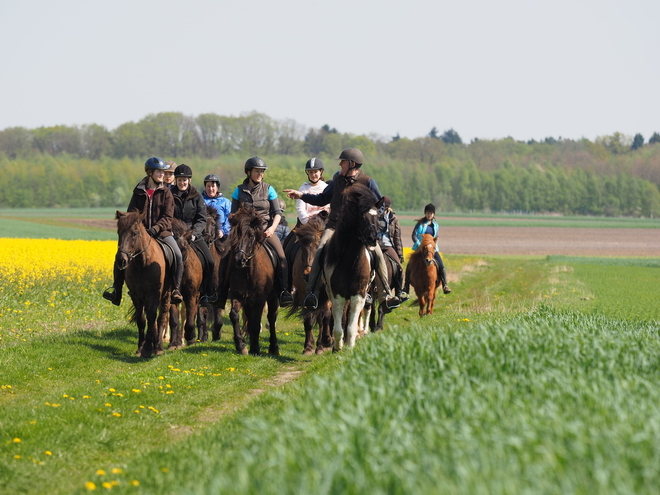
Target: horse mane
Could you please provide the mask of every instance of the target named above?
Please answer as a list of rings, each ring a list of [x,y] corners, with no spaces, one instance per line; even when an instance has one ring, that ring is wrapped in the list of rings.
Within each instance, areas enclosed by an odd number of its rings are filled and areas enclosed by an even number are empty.
[[[116,221],[117,219],[118,232],[124,232],[135,223],[143,224],[143,221],[146,216],[146,212],[135,211],[123,212],[117,210],[115,215]]]
[[[319,238],[319,232],[322,232],[325,228],[328,218],[328,211],[322,210],[319,214],[312,216],[307,223],[301,225],[294,230],[296,238],[301,244],[306,245],[310,244]]]
[[[249,232],[255,237],[255,242],[260,244],[264,242],[265,238],[263,228],[263,221],[261,217],[254,208],[246,208],[242,205],[238,211],[230,216],[230,224],[232,227],[228,241],[232,250],[237,250],[245,232]]]
[[[214,206],[207,205],[207,224],[203,234],[208,244],[210,244],[215,241],[218,237],[217,233],[219,226],[219,214],[217,210]]]
[[[173,235],[176,240],[183,255],[187,251],[190,246],[190,238],[192,234],[191,230],[189,230],[187,224],[181,220],[174,218],[172,220],[172,231]]]
[[[353,228],[358,224],[360,216],[375,206],[377,201],[372,191],[366,186],[356,182],[355,184],[345,189],[343,193],[342,201],[342,205],[337,222],[337,229],[341,227],[349,230]]]

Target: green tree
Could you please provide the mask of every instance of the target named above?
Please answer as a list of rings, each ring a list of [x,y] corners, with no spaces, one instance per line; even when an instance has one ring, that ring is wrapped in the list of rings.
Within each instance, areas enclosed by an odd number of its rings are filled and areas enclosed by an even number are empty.
[[[660,143],[660,135],[658,132],[654,132],[650,139],[649,140],[649,144],[653,144]]]
[[[634,136],[631,146],[631,150],[635,150],[642,147],[644,143],[644,138],[642,134],[638,133]]]
[[[445,131],[440,138],[445,144],[463,144],[462,140],[459,134],[452,128]]]

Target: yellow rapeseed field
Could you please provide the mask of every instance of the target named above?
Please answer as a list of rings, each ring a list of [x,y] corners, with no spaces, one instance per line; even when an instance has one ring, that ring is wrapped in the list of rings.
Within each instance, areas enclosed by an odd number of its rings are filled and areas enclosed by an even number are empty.
[[[112,279],[112,265],[117,248],[117,243],[113,241],[99,241],[39,239],[24,239],[2,238],[0,242],[0,291],[7,290],[25,292],[46,282],[61,281],[83,284],[95,282],[99,279]]]

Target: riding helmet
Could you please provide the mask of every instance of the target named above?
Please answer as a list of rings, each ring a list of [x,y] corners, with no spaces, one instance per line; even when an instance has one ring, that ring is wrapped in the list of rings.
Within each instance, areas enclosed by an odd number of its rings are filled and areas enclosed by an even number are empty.
[[[261,158],[256,156],[248,159],[245,163],[244,167],[245,173],[249,173],[254,168],[266,170],[267,168],[265,161]]]
[[[206,176],[203,181],[204,185],[209,182],[213,182],[217,183],[218,188],[220,188],[221,182],[218,176],[217,176],[213,174],[210,174]]]
[[[424,213],[430,212],[434,214],[435,214],[436,210],[434,205],[430,203],[425,206]]]
[[[311,170],[324,170],[324,165],[321,159],[315,157],[308,160],[305,165],[305,169],[306,171]]]
[[[353,148],[347,148],[343,150],[337,160],[346,160],[354,162],[357,164],[362,165],[364,162],[364,158],[363,154],[359,149]]]
[[[159,170],[165,170],[169,168],[162,159],[158,157],[152,156],[145,161],[145,171],[150,170],[158,169]]]
[[[167,166],[166,170],[169,171],[171,171],[173,174],[175,167],[176,169],[177,165],[175,162],[171,161],[165,161],[166,166]]]
[[[185,164],[180,165],[175,168],[174,173],[175,178],[180,178],[178,177],[187,178],[191,178],[193,174],[191,168]]]

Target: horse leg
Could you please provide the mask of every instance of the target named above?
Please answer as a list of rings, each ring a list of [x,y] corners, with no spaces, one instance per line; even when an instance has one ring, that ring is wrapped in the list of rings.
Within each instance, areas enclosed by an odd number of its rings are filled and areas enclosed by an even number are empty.
[[[170,342],[168,348],[170,350],[174,350],[178,349],[182,347],[182,340],[181,327],[179,322],[180,318],[180,313],[179,308],[176,304],[171,304],[169,310],[170,316],[169,320],[170,336]]]
[[[333,321],[331,310],[327,302],[317,318],[317,320],[319,327],[319,337],[317,343],[316,354],[321,354],[327,350],[331,349],[333,345],[332,331]]]
[[[374,331],[379,331],[383,330],[383,322],[385,314],[386,314],[385,307],[383,304],[379,304],[378,307],[378,316],[376,325]]]
[[[161,298],[157,321],[156,350],[156,355],[163,355],[163,339],[166,331],[169,325],[170,307],[170,294],[166,294]]]
[[[419,312],[419,316],[421,317],[425,315],[426,313],[427,300],[426,293],[422,293],[419,297],[419,308],[420,306]]]
[[[249,335],[250,342],[249,347],[249,354],[257,356],[260,355],[260,344],[259,340],[261,329],[261,317],[263,313],[263,304],[258,307],[250,307],[245,310],[246,316],[247,331]]]
[[[136,322],[138,329],[138,348],[135,355],[141,355],[145,342],[145,335],[146,319],[144,309],[144,307],[140,305],[140,306],[134,302],[136,310]]]
[[[277,299],[272,298],[268,302],[268,308],[267,317],[269,324],[270,339],[269,340],[269,354],[274,355],[279,355],[279,348],[276,333],[276,322],[278,315],[279,307]]]
[[[197,325],[199,338],[201,342],[208,342],[208,325],[207,327],[208,316],[210,313],[210,309],[204,308],[199,305],[197,312]]]
[[[230,319],[232,323],[234,332],[234,339],[235,347],[237,352],[244,355],[248,354],[248,352],[242,330],[240,321],[240,317],[242,306],[240,302],[236,300],[232,300],[232,306],[230,312]]]
[[[157,317],[158,301],[150,300],[146,308],[146,314],[147,326],[145,342],[144,347],[143,345],[141,356],[145,358],[151,357],[156,347]]]
[[[312,312],[304,309],[303,314],[303,319],[305,335],[305,340],[304,344],[303,355],[311,355],[314,351],[314,342],[313,327],[315,320],[315,314]],[[320,330],[319,332],[319,341],[320,339]]]
[[[213,341],[219,341],[221,338],[222,329],[223,323],[222,319],[223,313],[224,308],[214,306],[214,320],[212,333],[212,337]]]
[[[186,304],[185,332],[186,345],[194,345],[196,342],[196,336],[195,317],[197,313],[197,309],[198,305],[196,297],[189,300]]]
[[[333,352],[337,352],[341,350],[343,346],[343,330],[342,326],[343,314],[343,309],[346,302],[341,298],[337,297],[332,299],[332,315],[334,320],[333,327],[333,336],[334,340],[333,347]]]
[[[364,307],[364,297],[358,294],[351,297],[350,301],[351,305],[348,318],[346,330],[347,340],[346,346],[350,348],[354,347],[357,338],[362,310]]]

